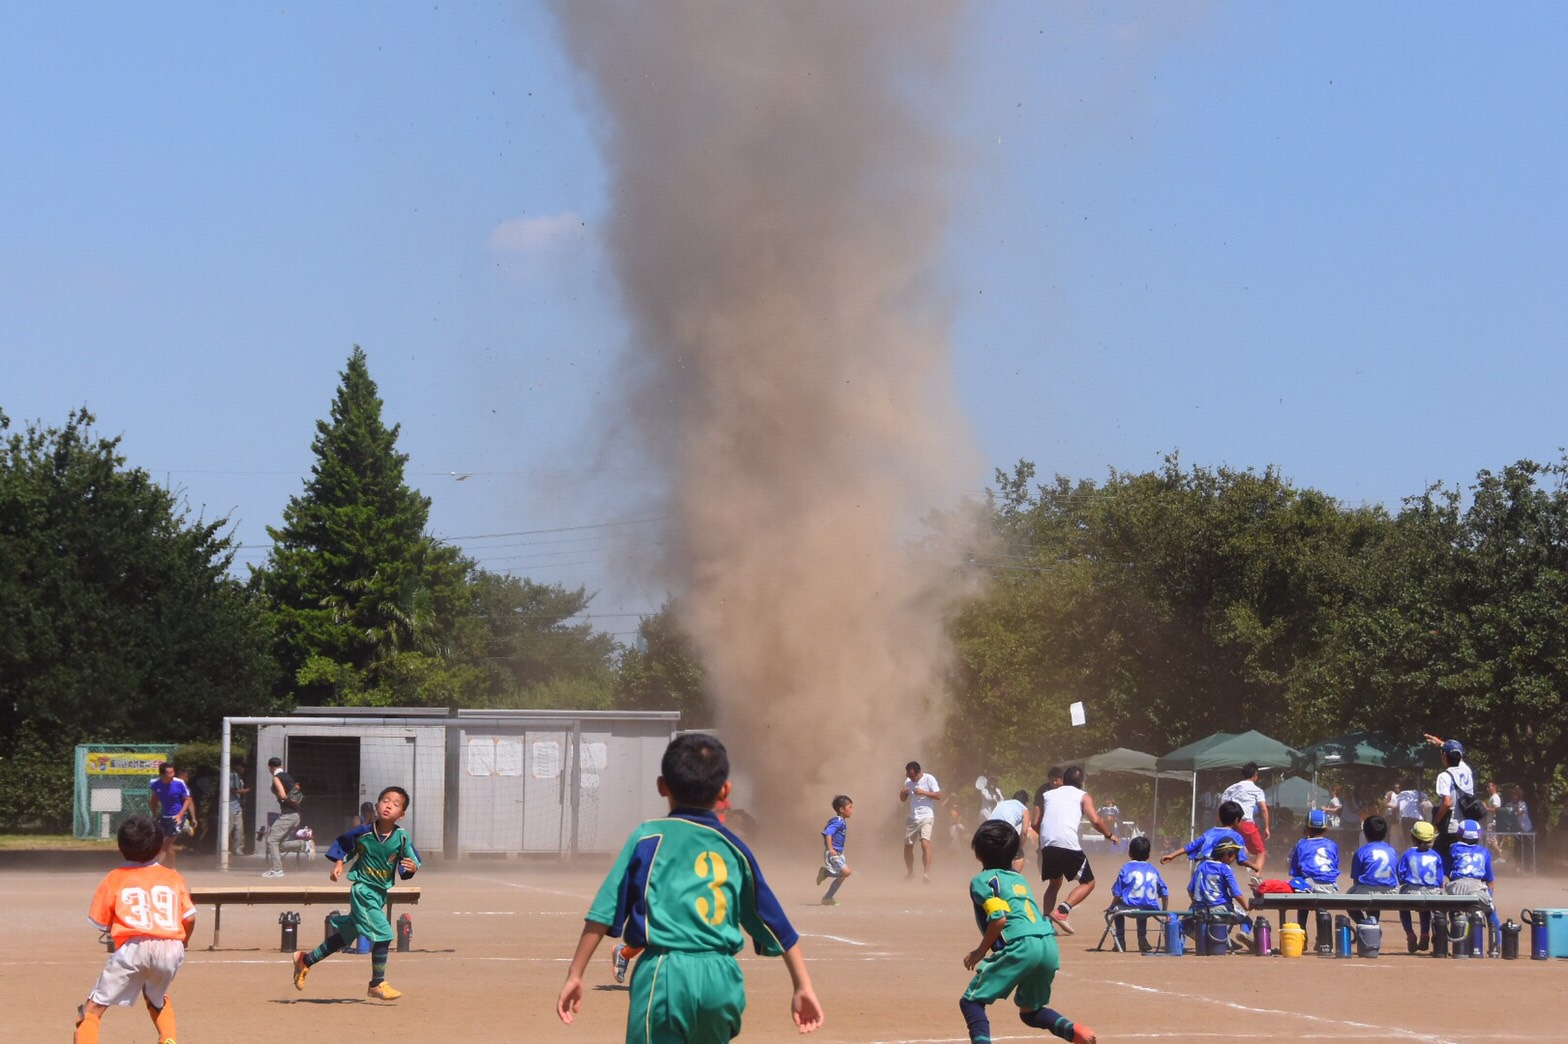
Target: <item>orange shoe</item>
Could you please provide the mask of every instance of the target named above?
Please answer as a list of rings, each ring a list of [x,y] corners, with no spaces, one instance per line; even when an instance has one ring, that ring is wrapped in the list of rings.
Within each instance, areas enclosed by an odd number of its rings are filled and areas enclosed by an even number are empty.
[[[1074,1022],[1073,1044],[1096,1044],[1097,1040],[1097,1034],[1090,1028],[1081,1023]]]
[[[306,955],[305,950],[295,951],[293,958],[293,982],[296,989],[302,991],[305,987],[305,982],[309,969],[304,962]]]
[[[402,996],[402,992],[392,987],[384,981],[379,984],[368,989],[367,996],[377,999],[388,1000],[394,1000]]]

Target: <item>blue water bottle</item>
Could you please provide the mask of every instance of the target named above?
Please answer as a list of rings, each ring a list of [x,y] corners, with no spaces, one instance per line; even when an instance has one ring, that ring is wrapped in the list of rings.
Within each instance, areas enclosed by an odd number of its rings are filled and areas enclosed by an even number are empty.
[[[1179,917],[1173,913],[1168,916],[1166,924],[1166,951],[1168,956],[1182,956],[1184,952],[1184,937]]]

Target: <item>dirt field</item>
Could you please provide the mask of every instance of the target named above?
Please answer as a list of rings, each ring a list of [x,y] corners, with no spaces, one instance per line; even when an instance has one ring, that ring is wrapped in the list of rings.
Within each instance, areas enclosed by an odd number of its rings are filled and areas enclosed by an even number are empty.
[[[288,959],[279,949],[278,907],[226,907],[222,950],[211,951],[211,907],[200,909],[201,926],[173,991],[184,1044],[339,1039],[395,1041],[619,1041],[626,1011],[625,990],[613,985],[605,946],[591,971],[598,980],[573,1027],[559,1024],[552,1009],[586,906],[606,864],[572,870],[553,865],[467,861],[432,865],[419,877],[424,901],[414,909],[414,952],[392,955],[388,977],[406,996],[392,1004],[364,998],[369,956],[338,955],[313,970],[305,993],[292,989]],[[1065,940],[1053,1007],[1094,1027],[1105,1040],[1299,1039],[1472,1041],[1561,1040],[1568,1036],[1568,961],[1439,961],[1398,952],[1373,960],[1154,957],[1086,952],[1098,940],[1104,896],[1097,892],[1076,918],[1078,934]],[[948,855],[931,885],[905,884],[900,863],[863,854],[837,908],[817,906],[812,863],[782,861],[762,853],[763,866],[798,929],[828,1021],[814,1040],[866,1042],[965,1042],[956,1000],[968,979],[960,960],[977,939],[965,891],[970,862]],[[9,1040],[64,1040],[106,954],[83,915],[101,871],[8,871],[0,876],[0,909],[13,933],[3,962]],[[750,995],[743,1040],[780,1041],[795,1037],[787,1013],[788,979],[780,961],[743,957]],[[1499,881],[1500,907],[1515,919],[1523,906],[1568,907],[1568,881],[1512,876]],[[113,1009],[104,1019],[103,1042],[151,1040],[151,1025],[141,1009]],[[1050,1035],[1024,1027],[1001,1005],[992,1009],[996,1040],[1051,1040]],[[256,874],[195,869],[186,873],[192,884],[232,884]],[[319,942],[325,908],[302,907],[301,943]],[[290,863],[288,883],[327,883],[324,862],[307,874]],[[1167,875],[1174,888],[1186,884],[1179,873]],[[1396,924],[1389,937],[1403,950]]]

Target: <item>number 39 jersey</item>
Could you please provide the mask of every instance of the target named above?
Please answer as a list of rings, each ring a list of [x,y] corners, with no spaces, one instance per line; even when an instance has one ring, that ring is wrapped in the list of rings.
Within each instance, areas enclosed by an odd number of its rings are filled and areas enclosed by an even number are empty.
[[[744,945],[742,930],[751,935],[758,955],[777,956],[796,944],[799,938],[764,879],[750,850],[708,810],[678,807],[668,817],[647,821],[634,830],[597,894],[585,919],[608,926],[610,935],[623,936],[628,945],[677,951],[737,954]]]
[[[188,887],[179,873],[156,862],[120,866],[110,872],[99,885],[90,904],[88,918],[98,929],[109,931],[117,947],[126,940],[137,937],[179,939],[185,938],[185,922],[196,915]]]

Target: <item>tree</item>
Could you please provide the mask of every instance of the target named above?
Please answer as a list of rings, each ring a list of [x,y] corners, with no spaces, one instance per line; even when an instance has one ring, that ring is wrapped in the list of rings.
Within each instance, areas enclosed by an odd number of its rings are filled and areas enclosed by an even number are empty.
[[[260,604],[227,573],[234,553],[225,520],[189,519],[174,494],[156,485],[143,470],[126,467],[116,440],[92,436],[93,415],[83,409],[71,412],[64,426],[8,434],[0,446],[0,775],[0,820],[53,822],[68,816],[73,745],[87,741],[175,741],[211,736],[225,714],[266,713],[274,674]],[[0,432],[10,432],[10,421],[0,412]]]
[[[253,580],[270,604],[277,658],[283,669],[285,690],[317,703],[463,702],[476,678],[471,674],[448,675],[441,669],[463,600],[467,564],[456,549],[436,542],[425,533],[430,501],[406,485],[403,471],[408,456],[395,450],[400,426],[384,426],[381,402],[363,350],[356,345],[341,376],[329,420],[319,421],[312,446],[316,459],[303,493],[288,501],[281,528],[268,528],[275,547]]]
[[[612,636],[595,631],[589,621],[569,622],[587,612],[593,596],[583,588],[572,589],[476,568],[469,580],[469,600],[473,619],[479,626],[478,643],[471,652],[485,673],[484,703],[494,706],[609,708],[614,696],[613,660],[617,646]]]
[[[636,642],[622,652],[616,678],[617,705],[625,708],[643,710],[676,710],[682,713],[682,728],[710,728],[714,722],[713,708],[704,690],[705,673],[700,658],[688,636],[679,627],[673,604],[668,602],[655,614],[641,619]]]

